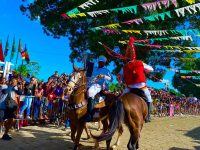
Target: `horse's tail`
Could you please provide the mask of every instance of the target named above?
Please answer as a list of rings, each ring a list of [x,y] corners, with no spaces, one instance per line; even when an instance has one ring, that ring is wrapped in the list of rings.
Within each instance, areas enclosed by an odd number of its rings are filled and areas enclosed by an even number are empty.
[[[109,127],[107,132],[104,133],[99,136],[95,136],[91,134],[94,139],[98,142],[111,139],[115,132],[117,128],[119,128],[122,124],[124,120],[124,109],[123,104],[121,100],[116,100],[118,101],[115,101],[110,109],[109,115],[110,119],[109,121],[110,121]]]

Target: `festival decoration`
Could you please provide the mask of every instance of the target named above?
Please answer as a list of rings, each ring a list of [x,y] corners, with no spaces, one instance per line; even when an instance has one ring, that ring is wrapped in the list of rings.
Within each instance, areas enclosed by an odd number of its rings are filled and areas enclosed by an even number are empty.
[[[187,10],[190,14],[194,14],[198,12],[197,11],[196,9],[198,8],[200,12],[200,3],[196,3],[198,4],[195,4],[181,8],[177,9],[175,9],[175,11],[178,17],[182,17],[180,16],[184,17],[185,15],[185,10]]]
[[[185,0],[190,4],[196,3],[195,2],[195,0]]]
[[[86,17],[86,14],[84,13],[77,13],[79,14],[75,14],[67,15],[71,18],[77,18],[78,16],[81,17]]]
[[[191,36],[176,36],[178,37],[174,37],[162,38],[155,38],[149,39],[139,40],[135,40],[135,42],[143,42],[156,41],[171,40],[171,39],[174,40],[184,40],[188,41],[188,40],[192,41],[193,40]],[[128,40],[124,40],[126,41],[120,41],[118,42],[124,44],[128,43]]]
[[[200,76],[181,76],[181,78],[185,79],[189,79],[200,80]]]
[[[119,13],[117,12],[122,11],[123,14],[130,12],[131,13],[137,14],[137,6],[130,6],[128,7],[118,8],[110,9],[111,11]]]
[[[182,74],[195,73],[196,73],[200,74],[200,70],[180,70],[172,68],[168,68],[168,70],[176,72],[180,72]]]
[[[115,12],[117,13],[121,11],[124,15],[126,13],[130,13],[137,14],[137,9],[139,5],[135,5],[133,6],[124,7],[105,10],[94,11],[90,12],[86,12],[86,14],[87,14],[92,17],[97,17],[98,15],[107,14],[111,12]],[[176,7],[177,7],[177,1],[175,0],[162,0],[160,1],[153,2],[142,4],[141,3],[141,7],[143,7],[145,11],[155,11],[158,5],[159,10],[160,9],[162,9],[162,5],[166,7],[164,8],[168,8],[169,7],[171,3],[170,2]],[[78,16],[82,17],[86,17],[85,13],[82,13],[78,10],[78,8],[74,8],[66,13],[70,18],[76,18]],[[79,6],[79,8],[80,8],[85,9],[87,6],[89,9],[89,5],[97,4],[93,1],[89,1]],[[62,15],[63,17],[67,17],[63,14]],[[83,15],[80,15],[81,14]]]
[[[88,15],[92,17],[97,17],[99,15],[111,13],[107,10],[101,10],[99,11],[87,12]]]
[[[149,16],[143,18],[139,18],[135,19],[122,22],[120,23],[125,24],[130,24],[134,23],[138,25],[142,23],[144,23],[144,21],[142,20],[149,21],[159,21],[159,18],[164,21],[167,15],[168,18],[172,18],[171,13],[173,11],[168,11],[166,12],[165,12]],[[173,10],[177,13],[177,16],[180,17],[180,16],[179,12],[180,13],[183,15],[181,16],[186,16],[182,14],[184,13],[185,14],[185,10],[186,10],[191,14],[195,14],[197,12],[196,8],[198,8],[200,12],[200,3],[196,3],[198,4],[189,5],[191,6],[184,7],[177,9]],[[106,28],[106,26],[100,26],[100,28]]]
[[[162,0],[160,1],[152,2],[140,5],[146,10],[151,11],[155,11],[157,7],[160,9],[162,9],[161,4],[165,6],[165,8],[168,8],[170,5],[170,1],[175,5],[173,6],[177,7],[177,1],[175,0]]]

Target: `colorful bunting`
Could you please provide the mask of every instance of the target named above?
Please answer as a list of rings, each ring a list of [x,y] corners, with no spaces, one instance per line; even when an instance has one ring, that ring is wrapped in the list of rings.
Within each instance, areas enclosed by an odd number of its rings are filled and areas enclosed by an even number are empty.
[[[99,15],[111,13],[107,10],[101,10],[99,11],[87,12],[88,15],[92,17],[97,17]]]
[[[94,11],[90,12],[86,12],[89,16],[93,17],[97,17],[98,15],[107,14],[111,12],[115,12],[117,13],[121,11],[123,14],[128,13],[138,14],[137,13],[137,9],[138,5],[133,5],[135,6],[131,6],[125,7],[117,8],[105,10]],[[176,8],[177,6],[177,1],[175,0],[163,0],[159,1],[153,2],[142,4],[141,6],[147,11],[155,11],[157,6],[160,8],[158,9],[162,9],[161,4],[165,6],[165,8],[168,8],[170,5],[170,1]],[[70,11],[69,10],[66,14],[62,14],[63,17],[67,18],[68,15],[71,18],[76,18],[78,16],[82,17],[86,17],[85,13],[79,13],[81,12],[77,9],[79,8],[75,8]],[[85,8],[93,5],[96,4],[93,0],[86,2],[83,4],[78,7],[84,9],[86,9]],[[78,15],[78,14],[82,14],[83,15]],[[97,2],[99,2],[98,0]],[[66,15],[67,13],[67,17]],[[163,15],[162,17],[164,17]]]
[[[188,42],[188,40],[192,41],[193,40],[191,36],[178,36],[176,37],[161,38],[155,38],[140,40],[134,40],[137,42],[146,42],[153,41],[151,42],[157,41],[170,40],[170,39],[175,40],[187,40]],[[121,43],[128,43],[128,40],[124,40],[126,41],[118,41]]]
[[[160,9],[162,9],[161,4],[165,6],[165,8],[168,8],[170,5],[170,1],[175,5],[173,6],[177,7],[177,1],[175,0],[162,0],[160,1],[152,2],[140,5],[146,10],[151,11],[155,11],[157,7]]]
[[[182,17],[180,16],[184,17],[185,15],[185,10],[187,10],[190,14],[194,14],[197,13],[197,9],[196,11],[197,7],[200,12],[200,3],[196,3],[198,4],[195,4],[181,8],[175,10],[176,13],[178,17]]]
[[[200,76],[181,76],[181,78],[186,79],[191,79],[200,80]]]
[[[0,41],[0,61],[4,62],[4,57],[3,52],[2,41]]]
[[[86,8],[90,8],[90,6],[97,5],[95,4],[99,3],[99,0],[88,0],[88,1],[80,5],[79,8],[86,9]]]
[[[130,13],[138,14],[137,13],[137,6],[130,6],[128,7],[119,8],[111,9],[109,10],[119,13],[117,12],[122,11],[123,14],[131,12]]]
[[[129,24],[136,23],[138,26],[140,23],[144,23],[142,19],[146,20],[147,21],[154,21],[158,20],[158,22],[160,17],[162,19],[160,20],[165,20],[166,16],[169,18],[172,18],[171,13],[171,11],[166,11],[168,12],[165,12],[149,16],[143,18],[139,18],[135,19],[122,22],[120,23],[125,24]],[[184,16],[185,9],[191,14],[193,14],[197,12],[196,9],[197,8],[198,8],[200,12],[200,3],[198,3],[193,5],[192,5],[178,9],[175,9],[175,10],[177,13],[178,17],[180,17],[180,13]],[[106,28],[106,26],[101,26],[101,28]],[[193,10],[193,12],[190,11]]]
[[[195,0],[185,0],[190,4],[194,4],[195,2]]]

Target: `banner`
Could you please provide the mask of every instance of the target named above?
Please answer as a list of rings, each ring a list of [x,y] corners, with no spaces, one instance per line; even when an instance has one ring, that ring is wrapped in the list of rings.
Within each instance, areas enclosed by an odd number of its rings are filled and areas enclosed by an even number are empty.
[[[110,9],[111,11],[119,13],[117,12],[121,11],[124,15],[126,13],[130,13],[137,14],[137,6],[128,6],[130,7],[126,7],[120,8]]]
[[[170,1],[173,3],[176,8],[177,6],[177,1],[175,0],[162,0],[160,1],[152,2],[140,5],[147,11],[147,10],[150,11],[155,11],[157,7],[160,9],[162,9],[161,4],[165,6],[165,8],[169,8],[170,5]]]
[[[86,13],[90,16],[93,17],[97,17],[98,15],[107,14],[111,12],[117,12],[115,13],[122,12],[123,14],[130,13],[137,14],[137,7],[140,5],[133,5],[135,6],[131,6],[125,7],[117,8],[105,10],[101,10],[89,12],[84,12]],[[145,10],[146,11],[155,11],[158,5],[159,10],[163,8],[160,6],[164,5],[166,7],[164,8],[169,8],[170,4],[171,4],[170,1],[176,8],[177,6],[177,1],[175,0],[163,0],[159,1],[153,2],[142,4],[141,5]],[[80,14],[80,10],[79,12],[78,8],[74,8],[66,13],[70,18],[76,18],[77,14]],[[91,0],[90,0],[79,6],[78,7],[84,9],[89,8],[89,6],[95,5],[97,1],[96,2]],[[61,16],[66,17],[63,13]]]
[[[185,79],[189,79],[200,80],[200,76],[181,76],[181,78]]]
[[[185,15],[185,11],[187,11],[191,14],[193,14],[197,13],[197,9],[196,11],[197,7],[200,12],[200,3],[196,3],[198,4],[195,4],[181,8],[175,10],[176,13],[178,17],[182,17],[180,16],[184,17]]]

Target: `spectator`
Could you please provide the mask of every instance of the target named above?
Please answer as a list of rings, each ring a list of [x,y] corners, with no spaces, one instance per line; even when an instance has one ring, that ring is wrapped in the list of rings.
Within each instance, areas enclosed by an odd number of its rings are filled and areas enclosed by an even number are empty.
[[[2,88],[2,93],[0,99],[0,122],[2,122],[6,119],[7,119],[4,124],[5,128],[5,131],[2,137],[3,140],[10,140],[12,139],[8,134],[9,129],[11,128],[13,124],[13,120],[15,117],[15,112],[11,111],[6,108],[6,104],[5,102],[6,98],[9,93],[11,94],[11,97],[14,101],[16,97],[16,93],[17,94],[21,95],[22,91],[21,93],[21,88],[20,84],[17,88],[17,80],[14,78],[12,78],[9,84],[10,85],[5,85],[5,84],[1,86]]]

